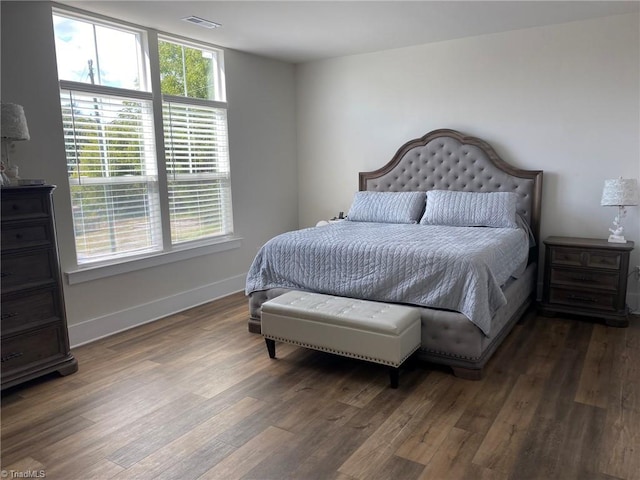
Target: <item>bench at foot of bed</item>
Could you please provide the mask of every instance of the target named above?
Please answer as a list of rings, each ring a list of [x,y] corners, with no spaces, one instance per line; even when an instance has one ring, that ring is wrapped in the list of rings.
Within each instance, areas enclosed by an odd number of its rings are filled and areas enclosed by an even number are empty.
[[[390,367],[390,382],[392,388],[397,388],[399,381],[399,368],[406,359],[420,347],[421,335],[421,324],[419,311],[411,307],[374,302],[307,292],[291,291],[262,304],[261,334],[265,337],[269,356],[274,359],[276,355],[275,341],[280,341],[318,350],[386,365]]]

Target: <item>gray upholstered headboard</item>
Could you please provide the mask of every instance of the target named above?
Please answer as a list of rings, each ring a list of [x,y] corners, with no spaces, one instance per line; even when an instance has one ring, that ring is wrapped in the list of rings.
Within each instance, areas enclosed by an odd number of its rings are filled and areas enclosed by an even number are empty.
[[[390,162],[376,171],[360,173],[360,190],[379,191],[426,191],[435,189],[479,192],[510,191],[518,194],[517,210],[528,222],[539,246],[542,181],[542,171],[522,170],[508,164],[500,158],[490,145],[478,138],[465,136],[459,132],[447,129],[431,131],[420,138],[408,142],[400,148]]]

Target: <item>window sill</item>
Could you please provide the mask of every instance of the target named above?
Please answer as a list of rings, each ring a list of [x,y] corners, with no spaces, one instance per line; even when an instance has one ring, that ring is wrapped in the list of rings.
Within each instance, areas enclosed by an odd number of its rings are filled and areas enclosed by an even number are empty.
[[[212,243],[196,245],[191,245],[170,251],[134,259],[130,259],[121,262],[75,269],[65,272],[68,285],[73,285],[113,276],[171,263],[197,257],[230,250],[240,248],[242,239],[238,237],[232,237]]]

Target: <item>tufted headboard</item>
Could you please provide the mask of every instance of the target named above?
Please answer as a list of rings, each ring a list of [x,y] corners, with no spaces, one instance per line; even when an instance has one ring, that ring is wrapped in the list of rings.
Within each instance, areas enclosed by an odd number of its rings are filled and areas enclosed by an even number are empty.
[[[482,192],[510,191],[518,194],[517,210],[529,224],[538,245],[540,224],[542,181],[542,171],[518,169],[503,161],[489,144],[478,138],[466,136],[454,130],[440,129],[428,133],[422,137],[408,142],[402,146],[388,163],[378,170],[359,173],[359,189],[371,191],[409,191],[448,190]]]

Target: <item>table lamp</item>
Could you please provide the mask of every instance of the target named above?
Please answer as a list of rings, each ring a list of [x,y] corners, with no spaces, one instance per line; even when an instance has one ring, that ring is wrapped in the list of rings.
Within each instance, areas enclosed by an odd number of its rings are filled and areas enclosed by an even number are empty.
[[[18,171],[17,166],[11,165],[9,157],[9,145],[14,141],[22,141],[30,139],[27,123],[23,107],[20,105],[9,103],[2,103],[0,109],[1,109],[0,126],[0,135],[2,143],[4,158],[7,162],[4,166],[3,174],[8,176],[12,183],[16,183],[18,178]]]
[[[624,179],[621,177],[617,179],[609,179],[605,180],[601,202],[602,206],[618,206],[618,213],[614,219],[613,223],[613,227],[608,230],[612,233],[607,240],[612,243],[626,243],[624,236],[624,229],[622,225],[622,220],[626,213],[625,206],[631,206],[640,204],[640,196],[638,188],[638,183],[636,179]]]

